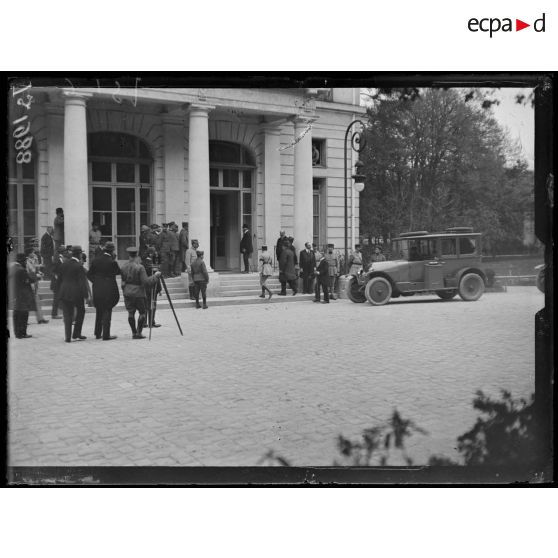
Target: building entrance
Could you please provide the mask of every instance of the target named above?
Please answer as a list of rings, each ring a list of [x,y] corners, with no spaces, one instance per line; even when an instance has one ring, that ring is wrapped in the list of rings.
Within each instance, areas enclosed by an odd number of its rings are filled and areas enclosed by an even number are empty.
[[[210,196],[210,217],[211,267],[216,271],[230,271],[239,269],[239,253],[240,231],[239,191],[211,191]]]
[[[92,221],[99,225],[102,235],[102,241],[111,241],[115,243],[117,260],[128,260],[126,248],[138,244],[141,225],[149,225],[150,205],[150,189],[138,186],[93,186],[91,190],[92,194],[91,206],[92,210]]]

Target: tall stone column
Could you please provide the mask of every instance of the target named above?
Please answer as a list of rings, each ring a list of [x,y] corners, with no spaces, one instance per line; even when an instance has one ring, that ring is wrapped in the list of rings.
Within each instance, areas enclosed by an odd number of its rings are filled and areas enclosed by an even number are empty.
[[[313,234],[313,181],[311,141],[312,136],[311,131],[306,131],[311,124],[312,120],[300,117],[295,119],[295,140],[298,140],[294,147],[294,230],[295,246],[298,252],[303,248],[305,242],[312,242]],[[305,133],[304,137],[300,136]]]
[[[184,145],[184,121],[182,116],[176,116],[164,115],[163,120],[164,142],[165,201],[165,222],[175,221],[180,229],[182,221],[185,221],[185,192]]]
[[[281,166],[280,162],[281,152],[279,151],[280,145],[280,136],[281,132],[279,127],[275,125],[262,125],[264,136],[264,241],[267,245],[270,253],[274,253],[273,249],[281,228]]]
[[[210,268],[210,195],[209,172],[209,143],[208,113],[214,106],[192,104],[189,111],[189,150],[188,154],[189,190],[189,223],[190,239],[198,239],[200,247],[205,251],[204,260],[209,271]]]
[[[313,226],[312,171],[312,132],[307,129],[311,124],[312,120],[300,117],[295,119],[295,140],[298,140],[294,148],[294,230],[293,232],[297,251],[302,250],[305,242],[312,242],[313,232]],[[305,137],[301,137],[303,133]]]
[[[77,92],[67,91],[63,94],[65,98],[64,121],[64,215],[65,219],[64,228],[64,240],[65,244],[80,245],[88,254],[90,217],[89,208],[88,181],[87,150],[86,107],[86,99],[92,95]]]

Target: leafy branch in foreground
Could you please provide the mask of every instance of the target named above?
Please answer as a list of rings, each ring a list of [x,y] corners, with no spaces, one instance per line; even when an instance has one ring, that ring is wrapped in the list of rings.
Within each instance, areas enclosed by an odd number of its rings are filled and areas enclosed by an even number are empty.
[[[462,458],[461,463],[441,455],[434,455],[429,458],[428,466],[483,466],[528,467],[535,466],[538,460],[536,432],[534,413],[534,394],[529,399],[513,399],[511,393],[505,390],[501,390],[501,399],[492,399],[479,390],[473,402],[473,407],[481,413],[473,427],[457,438],[457,449]],[[341,461],[334,460],[333,466],[362,466],[412,465],[413,461],[407,453],[405,443],[415,433],[426,435],[429,434],[410,420],[402,418],[398,411],[394,410],[390,418],[383,424],[363,430],[359,438],[354,441],[339,434],[336,443],[336,448],[341,457]],[[291,466],[290,462],[282,456],[270,449],[259,461],[257,465],[278,466]],[[392,462],[395,457],[398,463]]]

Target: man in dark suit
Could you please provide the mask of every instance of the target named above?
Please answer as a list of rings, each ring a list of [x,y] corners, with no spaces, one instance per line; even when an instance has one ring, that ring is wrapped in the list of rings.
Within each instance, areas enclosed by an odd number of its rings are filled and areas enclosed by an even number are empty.
[[[62,306],[65,330],[65,341],[69,343],[72,339],[77,340],[84,340],[87,338],[82,335],[82,328],[85,312],[84,300],[88,297],[88,289],[86,273],[82,263],[82,246],[72,245],[71,258],[64,262],[60,267],[59,273],[60,285],[59,299]],[[75,324],[72,334],[72,323],[74,319],[75,312]]]
[[[249,229],[246,225],[243,225],[243,236],[240,243],[240,251],[243,256],[244,268],[245,268],[243,273],[250,273],[250,259],[252,255],[253,251],[253,245],[252,240]]]
[[[54,252],[53,227],[48,226],[43,236],[41,237],[40,252],[44,268],[44,275],[45,279],[52,279],[52,273]]]
[[[317,278],[316,293],[316,297],[313,302],[320,302],[320,286],[323,291],[324,295],[324,303],[329,303],[329,265],[324,255],[321,255],[320,260],[317,266],[316,271]]]
[[[314,272],[316,265],[316,261],[314,253],[312,249],[311,243],[307,242],[305,245],[305,249],[300,252],[300,259],[299,257],[301,273],[303,284],[303,294],[313,294],[312,285],[314,277]]]
[[[93,283],[93,304],[96,309],[96,315],[94,332],[96,339],[111,340],[116,339],[116,336],[111,336],[110,331],[112,310],[119,300],[119,292],[116,280],[116,276],[120,274],[120,268],[114,258],[115,245],[109,241],[104,246],[104,251],[94,259],[87,274],[87,278]]]

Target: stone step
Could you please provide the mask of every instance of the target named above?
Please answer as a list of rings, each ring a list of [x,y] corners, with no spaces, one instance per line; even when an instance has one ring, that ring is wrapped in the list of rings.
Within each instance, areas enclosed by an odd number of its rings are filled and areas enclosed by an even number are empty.
[[[305,302],[313,300],[314,296],[310,295],[297,294],[296,296],[292,296],[290,292],[285,296],[279,296],[272,289],[273,295],[271,299],[266,298],[264,299],[259,298],[260,291],[256,294],[236,296],[208,298],[207,301],[208,306],[222,306],[251,304]],[[191,308],[195,308],[195,302],[188,299],[175,299],[173,296],[172,300],[174,309]],[[170,307],[168,300],[159,298],[157,302],[157,310],[168,310]],[[50,319],[51,304],[46,305],[42,303],[41,307],[44,313],[46,319]],[[113,312],[125,312],[126,310],[122,300],[113,308]],[[95,313],[95,307],[86,307],[86,313]],[[60,309],[59,316],[63,315]]]

